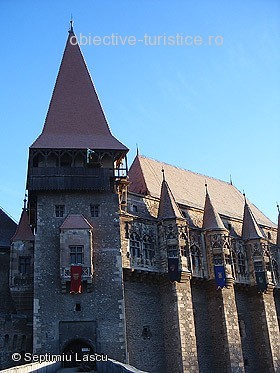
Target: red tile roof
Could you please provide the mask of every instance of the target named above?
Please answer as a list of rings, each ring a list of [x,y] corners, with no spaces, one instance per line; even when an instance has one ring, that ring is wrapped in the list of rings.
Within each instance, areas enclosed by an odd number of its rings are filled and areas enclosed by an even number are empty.
[[[92,226],[83,215],[77,214],[71,214],[67,216],[60,228],[61,229],[90,229],[94,228]]]
[[[207,190],[206,194],[203,219],[203,223],[202,227],[205,229],[209,230],[213,229],[214,230],[225,230],[225,227],[220,217],[212,203],[212,202],[209,195]]]
[[[42,133],[31,146],[31,148],[53,148],[84,149],[88,148],[93,149],[105,149],[127,151],[128,149],[111,134],[110,130],[89,73],[86,66],[83,56],[78,45],[72,45],[70,39],[75,41],[76,38],[73,32],[69,32],[66,46],[59,71],[47,115]]]
[[[204,210],[205,194],[205,181],[211,193],[211,200],[217,212],[222,215],[243,220],[244,198],[241,192],[235,187],[229,183],[207,176],[183,169],[142,156],[137,156],[134,161],[129,171],[129,180],[130,182],[129,191],[144,195],[148,194],[156,198],[160,198],[162,175],[161,169],[164,168],[166,179],[177,203],[183,205]],[[265,226],[276,228],[276,225],[270,220],[255,206],[247,201],[258,223]]]
[[[22,212],[18,226],[14,235],[11,239],[12,242],[19,241],[32,241],[34,240],[34,236],[31,229],[29,224],[29,220],[27,212],[25,208],[24,208]]]
[[[163,180],[161,188],[161,193],[159,206],[158,217],[159,219],[178,218],[183,218],[182,214],[168,185],[166,181],[164,180]]]
[[[249,239],[253,239],[264,238],[264,237],[256,220],[255,217],[247,203],[247,201],[245,201],[244,211],[243,218],[242,234],[242,238],[246,240]]]

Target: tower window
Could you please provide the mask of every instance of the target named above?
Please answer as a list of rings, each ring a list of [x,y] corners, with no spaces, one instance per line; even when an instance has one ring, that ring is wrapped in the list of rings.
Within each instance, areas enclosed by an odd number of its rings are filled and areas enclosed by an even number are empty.
[[[84,260],[84,247],[82,246],[70,246],[70,263],[73,264],[83,264]]]
[[[9,336],[7,333],[4,338],[4,347],[6,347],[7,349],[9,341]]]
[[[138,212],[138,208],[136,204],[135,206],[133,203],[132,208],[132,212],[137,213]]]
[[[17,346],[17,340],[18,336],[16,335],[14,335],[13,338],[12,349],[15,350],[16,350]]]
[[[143,253],[144,259],[146,259],[150,260],[154,257],[155,253],[154,246],[152,241],[150,237],[149,236],[145,236],[143,240]]]
[[[255,272],[262,272],[263,270],[263,265],[262,261],[255,261],[254,264]]]
[[[245,258],[243,254],[241,253],[239,253],[238,256],[238,265],[240,274],[244,276],[246,273],[246,267]]]
[[[65,205],[55,205],[55,217],[64,217],[65,213]]]
[[[75,311],[80,312],[81,310],[81,303],[76,303],[75,306]]]
[[[99,217],[100,215],[100,205],[98,204],[92,204],[91,203],[90,208],[91,217]]]
[[[191,260],[192,270],[195,272],[199,272],[201,268],[201,259],[200,250],[198,246],[194,245],[192,245],[190,249],[191,255]]]
[[[22,274],[30,274],[31,270],[31,258],[30,256],[28,257],[19,257],[19,272]]]
[[[169,244],[167,253],[169,258],[176,257],[178,257],[178,249],[176,245],[170,245]]]
[[[130,239],[130,248],[131,256],[134,258],[139,258],[140,256],[140,240],[139,236],[135,233],[132,233]]]

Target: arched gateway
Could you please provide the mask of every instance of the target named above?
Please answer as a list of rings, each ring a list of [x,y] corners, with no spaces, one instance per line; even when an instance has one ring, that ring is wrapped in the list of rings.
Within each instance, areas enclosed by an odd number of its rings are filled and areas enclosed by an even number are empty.
[[[94,355],[94,350],[90,342],[86,340],[80,339],[75,339],[68,342],[65,346],[62,352],[63,356],[64,356],[63,367],[74,367],[81,366],[94,368],[95,363],[92,361],[90,361],[90,356]]]

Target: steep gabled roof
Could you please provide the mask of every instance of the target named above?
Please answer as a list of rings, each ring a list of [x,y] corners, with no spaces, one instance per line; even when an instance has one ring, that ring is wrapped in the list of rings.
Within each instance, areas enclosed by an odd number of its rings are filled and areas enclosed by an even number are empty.
[[[29,224],[29,220],[28,216],[27,211],[24,207],[23,209],[18,226],[17,227],[15,234],[12,238],[11,241],[15,242],[16,241],[32,241],[34,240],[34,236],[31,229]]]
[[[158,219],[180,218],[183,218],[182,214],[180,210],[170,189],[166,180],[163,180],[162,182],[160,199],[159,206],[158,215]]]
[[[60,229],[90,229],[94,228],[92,226],[83,215],[79,214],[71,214],[67,216],[63,223],[60,227]]]
[[[252,212],[246,200],[245,200],[242,230],[242,238],[246,240],[249,239],[255,239],[264,238],[264,237]]]
[[[16,230],[17,226],[17,225],[0,207],[0,247],[5,247],[9,248],[10,246],[10,241]]]
[[[205,203],[204,210],[203,221],[203,225],[202,227],[207,230],[225,230],[225,227],[220,217],[212,203],[210,197],[208,193],[208,191],[206,191]]]
[[[111,134],[110,130],[89,73],[87,68],[76,38],[72,30],[70,30],[58,75],[42,133],[32,145],[31,148],[65,148],[84,149],[88,148],[93,149],[105,149],[127,151],[128,149]]]
[[[236,218],[242,220],[243,216],[244,200],[242,193],[229,183],[203,175],[186,170],[145,157],[139,154],[135,159],[129,171],[129,180],[131,183],[128,189],[132,192],[144,195],[150,195],[156,198],[160,198],[161,186],[161,169],[164,168],[166,179],[177,203],[203,210],[205,199],[205,189],[204,184],[206,182],[211,193],[211,200],[217,212],[221,215]],[[254,205],[250,204],[251,208],[258,223],[270,227],[276,228],[276,225],[271,221],[259,210]]]

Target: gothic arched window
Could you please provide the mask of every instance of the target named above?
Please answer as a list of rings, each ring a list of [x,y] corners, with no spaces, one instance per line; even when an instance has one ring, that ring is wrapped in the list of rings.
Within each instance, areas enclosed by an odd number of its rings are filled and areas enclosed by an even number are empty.
[[[144,259],[146,259],[151,260],[154,256],[155,254],[154,245],[152,241],[150,236],[146,235],[143,239],[143,255]]]
[[[134,232],[133,232],[130,237],[130,252],[132,257],[135,258],[140,258],[140,238],[138,234]]]
[[[201,268],[201,257],[199,248],[196,245],[192,245],[190,249],[191,255],[191,263],[193,271],[199,271]]]
[[[238,254],[238,264],[239,272],[243,277],[246,273],[246,266],[245,257],[240,251]]]

